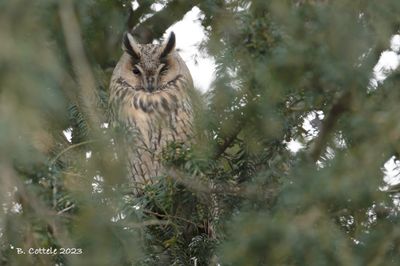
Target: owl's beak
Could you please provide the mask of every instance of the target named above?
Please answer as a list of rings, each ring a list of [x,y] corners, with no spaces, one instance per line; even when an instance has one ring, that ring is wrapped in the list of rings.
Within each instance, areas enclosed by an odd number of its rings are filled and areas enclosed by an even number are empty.
[[[157,87],[157,82],[154,77],[150,76],[151,77],[147,77],[144,81],[145,87],[148,93],[149,92],[153,92]]]
[[[152,92],[154,91],[156,86],[155,87],[156,81],[155,83],[154,77],[150,77],[146,80],[147,82],[146,83],[147,87],[146,85],[146,89],[148,92]]]
[[[149,83],[147,87],[147,91],[149,92],[153,92],[155,88],[155,87],[153,83]]]

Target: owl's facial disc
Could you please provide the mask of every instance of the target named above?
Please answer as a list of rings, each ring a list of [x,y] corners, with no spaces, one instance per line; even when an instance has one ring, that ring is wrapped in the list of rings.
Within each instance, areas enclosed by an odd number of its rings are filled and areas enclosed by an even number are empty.
[[[171,61],[172,61],[168,56],[169,54],[162,58],[158,55],[154,56],[154,52],[157,53],[157,52],[162,53],[163,50],[160,51],[158,47],[152,47],[148,46],[147,48],[152,48],[147,50],[146,51],[143,47],[142,52],[138,58],[130,58],[128,67],[132,76],[137,80],[136,84],[141,84],[140,88],[145,92],[152,93],[161,89],[165,87],[165,83],[169,82],[169,70],[173,69]]]
[[[149,44],[141,45],[136,42],[130,33],[125,33],[123,40],[123,50],[129,55],[130,61],[128,68],[137,81],[142,85],[140,87],[146,92],[151,93],[161,89],[166,81],[166,76],[167,78],[170,69],[169,56],[174,50],[175,46],[175,36],[172,31],[167,41],[161,45],[155,45]]]

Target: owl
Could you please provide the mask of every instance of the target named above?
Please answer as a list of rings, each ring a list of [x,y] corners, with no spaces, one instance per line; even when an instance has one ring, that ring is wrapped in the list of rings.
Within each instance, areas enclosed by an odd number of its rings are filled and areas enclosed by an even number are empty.
[[[191,75],[185,63],[175,49],[176,38],[172,31],[164,44],[138,44],[130,33],[125,33],[123,38],[122,47],[124,52],[114,70],[111,78],[109,103],[110,103],[112,123],[121,125],[127,129],[126,142],[128,173],[134,184],[136,193],[140,193],[144,185],[155,182],[155,177],[160,176],[164,170],[161,160],[161,151],[172,142],[188,143],[192,137],[193,109],[191,99],[191,90],[193,90],[193,83]]]

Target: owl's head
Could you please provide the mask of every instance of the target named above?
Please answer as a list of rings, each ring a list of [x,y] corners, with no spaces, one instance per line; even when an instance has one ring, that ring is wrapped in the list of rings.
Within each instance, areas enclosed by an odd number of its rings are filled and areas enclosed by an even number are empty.
[[[122,64],[123,78],[132,86],[136,89],[149,93],[157,92],[167,87],[170,82],[177,79],[183,70],[187,70],[186,66],[182,69],[183,62],[179,56],[175,51],[175,35],[172,31],[165,43],[161,44],[140,44],[136,42],[133,36],[129,33],[124,34],[122,47],[125,53],[123,57]]]

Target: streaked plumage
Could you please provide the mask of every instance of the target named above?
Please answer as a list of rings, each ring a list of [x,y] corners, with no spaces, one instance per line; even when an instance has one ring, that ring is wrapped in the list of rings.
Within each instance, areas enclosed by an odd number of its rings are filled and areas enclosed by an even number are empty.
[[[127,157],[129,174],[137,185],[153,182],[153,177],[158,176],[164,171],[160,160],[161,152],[170,142],[187,142],[192,134],[193,111],[190,96],[190,91],[193,87],[192,79],[188,68],[175,49],[175,36],[172,32],[167,42],[161,45],[151,44],[140,45],[136,43],[132,36],[128,32],[123,38],[123,54],[114,70],[111,80],[109,100],[112,112],[112,120],[128,128],[129,135],[127,139],[128,159]]]

